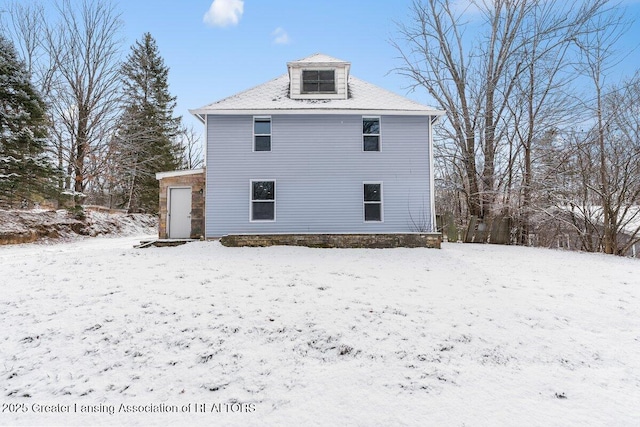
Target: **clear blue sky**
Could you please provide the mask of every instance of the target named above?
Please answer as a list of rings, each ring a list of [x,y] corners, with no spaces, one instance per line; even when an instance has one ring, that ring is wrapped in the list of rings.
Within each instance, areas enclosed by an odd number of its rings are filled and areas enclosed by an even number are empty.
[[[406,88],[412,83],[392,70],[399,65],[395,50],[388,41],[396,35],[396,21],[407,21],[412,0],[215,0],[217,13],[207,22],[203,21],[214,0],[114,0],[116,7],[121,12],[124,25],[124,56],[128,53],[130,46],[146,32],[150,32],[157,41],[162,56],[170,69],[169,83],[171,92],[178,97],[177,114],[183,116],[185,122],[201,131],[201,125],[188,113],[188,109],[197,108],[267,81],[286,72],[286,63],[319,52],[352,62],[352,75],[425,104],[432,105],[432,101],[424,92],[408,93]],[[621,51],[629,51],[640,43],[640,22],[636,22],[622,41],[620,47]],[[629,75],[640,68],[640,50],[635,50],[619,66],[620,74]],[[628,16],[640,16],[640,0],[623,0],[622,4],[628,8]],[[12,0],[0,0],[0,10],[3,4]],[[469,0],[458,0],[462,5]],[[44,0],[50,5],[54,0]]]

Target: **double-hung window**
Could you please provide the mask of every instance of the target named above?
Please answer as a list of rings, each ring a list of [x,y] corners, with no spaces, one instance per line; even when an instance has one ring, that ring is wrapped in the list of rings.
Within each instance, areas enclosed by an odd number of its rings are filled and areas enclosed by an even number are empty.
[[[254,117],[254,151],[271,151],[271,117]]]
[[[381,222],[383,219],[382,196],[382,183],[364,183],[363,187],[364,193],[363,192],[364,208],[364,222]]]
[[[380,117],[363,117],[363,151],[380,151]]]
[[[250,217],[251,221],[275,221],[275,195],[276,185],[275,181],[259,180],[251,181]]]
[[[302,70],[302,93],[336,93],[335,80],[335,70]]]

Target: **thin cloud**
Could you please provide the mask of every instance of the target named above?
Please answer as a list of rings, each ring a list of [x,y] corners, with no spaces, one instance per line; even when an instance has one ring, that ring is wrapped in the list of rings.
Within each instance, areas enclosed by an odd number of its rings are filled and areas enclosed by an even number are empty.
[[[282,27],[278,27],[270,34],[274,37],[273,42],[276,44],[289,44],[291,40],[288,34]]]
[[[203,20],[205,23],[211,26],[225,27],[231,25],[237,25],[243,13],[244,4],[244,0],[213,0],[213,1],[209,9],[204,15]]]

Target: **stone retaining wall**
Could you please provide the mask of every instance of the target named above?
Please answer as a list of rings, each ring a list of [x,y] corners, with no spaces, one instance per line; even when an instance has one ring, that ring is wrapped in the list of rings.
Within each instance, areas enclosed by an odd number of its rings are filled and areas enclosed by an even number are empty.
[[[301,246],[324,248],[395,248],[399,247],[418,248],[440,248],[442,239],[441,233],[404,233],[402,234],[280,234],[258,235],[227,235],[220,238],[221,245],[232,247],[258,247],[278,245]]]

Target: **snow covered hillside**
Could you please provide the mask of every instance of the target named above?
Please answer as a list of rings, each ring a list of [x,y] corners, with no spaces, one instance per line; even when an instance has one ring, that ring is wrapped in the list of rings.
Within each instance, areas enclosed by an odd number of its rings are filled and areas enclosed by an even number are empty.
[[[88,209],[84,210],[84,218],[80,219],[66,209],[54,210],[34,209],[32,210],[0,210],[0,245],[9,244],[28,243],[43,239],[62,239],[66,240],[82,236],[117,235],[121,236],[145,233],[155,233],[157,229],[157,216],[145,214],[110,213]]]
[[[0,424],[117,425],[290,425],[407,426],[640,425],[640,261],[618,257],[518,247],[445,243],[442,249],[313,249],[296,247],[226,248],[215,242],[196,242],[173,248],[132,249],[138,238],[95,238],[66,243],[0,246],[0,381],[3,397]]]

